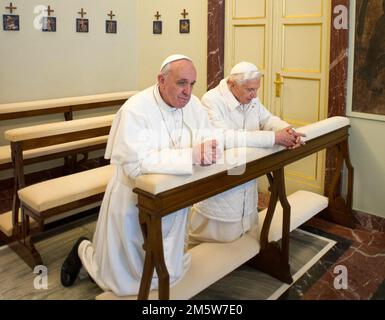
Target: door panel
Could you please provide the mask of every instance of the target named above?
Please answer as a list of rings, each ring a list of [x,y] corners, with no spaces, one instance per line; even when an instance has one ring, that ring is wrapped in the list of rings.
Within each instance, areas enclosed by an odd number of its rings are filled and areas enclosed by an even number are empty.
[[[286,72],[293,72],[297,71],[311,73],[319,73],[321,68],[321,55],[322,25],[314,25],[288,24],[282,26],[283,30],[283,40],[284,42],[282,54],[282,70]]]
[[[281,115],[284,120],[297,127],[318,121],[320,112],[320,83],[319,79],[315,79],[292,77],[287,76],[282,78],[284,83],[282,91],[282,98],[285,102],[282,106]]]
[[[279,76],[282,81],[281,88],[281,95],[277,97],[274,83],[271,100],[273,112],[295,127],[301,126],[324,119],[327,114],[328,62],[329,43],[328,45],[330,19],[329,21],[330,1],[326,0],[310,1],[288,0],[279,0],[274,2],[276,6],[274,10],[273,47],[278,49],[272,62],[272,71],[275,77]],[[288,194],[300,189],[303,189],[319,193],[323,193],[325,162],[325,153],[321,152],[299,161],[285,168],[286,186]]]
[[[236,19],[247,19],[264,18],[265,16],[266,4],[266,0],[262,1],[248,0],[232,0],[233,4],[233,17]]]
[[[283,15],[285,18],[296,17],[321,17],[323,10],[322,0],[286,0],[283,5]]]
[[[270,26],[271,20],[266,17],[271,16],[271,1],[261,0],[232,0],[226,2],[226,33],[225,44],[225,74],[228,74],[233,65],[242,61],[248,61],[253,63],[260,69],[263,74],[261,82],[261,87],[258,92],[258,96],[265,105],[270,94],[265,89],[270,86],[267,82],[269,79],[266,74],[270,61],[269,52]]]
[[[234,41],[233,39],[234,47],[234,61],[238,61],[238,62],[243,60],[251,62],[257,65],[258,68],[263,69],[265,65],[265,53],[264,49],[265,45],[265,25],[234,25]],[[253,39],[253,41],[249,40]]]

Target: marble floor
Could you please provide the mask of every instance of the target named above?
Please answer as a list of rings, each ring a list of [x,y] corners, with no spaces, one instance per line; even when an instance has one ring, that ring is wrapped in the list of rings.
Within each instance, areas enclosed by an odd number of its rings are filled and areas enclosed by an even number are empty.
[[[299,297],[308,300],[334,300],[338,299],[355,300],[367,300],[372,299],[381,300],[385,300],[385,235],[382,223],[375,225],[375,223],[370,223],[365,226],[358,225],[353,229],[348,228],[320,219],[314,218],[304,225],[305,229],[328,237],[337,241],[337,246],[324,256],[320,265],[309,271],[316,280],[311,286],[299,282],[291,289],[299,291],[297,295],[288,293],[288,299]],[[344,272],[347,277],[346,287],[342,286],[336,286],[341,288],[336,289],[335,282],[339,280]],[[369,217],[365,222],[371,222]],[[377,221],[379,219],[371,219]]]

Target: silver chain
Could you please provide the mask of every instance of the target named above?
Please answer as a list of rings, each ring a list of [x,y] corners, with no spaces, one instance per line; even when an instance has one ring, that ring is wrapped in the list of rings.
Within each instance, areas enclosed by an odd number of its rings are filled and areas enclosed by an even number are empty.
[[[174,140],[169,129],[160,106],[158,103],[159,110],[160,112],[168,134],[173,146],[174,149],[180,148],[183,131],[183,116],[183,109],[181,109],[182,117],[180,132],[177,141],[174,141]]]
[[[174,148],[176,149],[181,147],[181,143],[183,131],[184,119],[183,113],[183,109],[181,109],[182,114],[182,118],[180,132],[179,136],[176,142],[174,140],[168,127],[167,123],[165,119],[158,100],[155,94],[155,92],[156,88],[154,87],[153,91],[153,95],[160,112],[161,116],[165,126],[170,139]]]

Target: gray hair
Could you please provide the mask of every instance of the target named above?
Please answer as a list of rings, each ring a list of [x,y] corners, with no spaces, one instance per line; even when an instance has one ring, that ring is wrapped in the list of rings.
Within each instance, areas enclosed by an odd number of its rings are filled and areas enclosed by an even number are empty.
[[[251,71],[253,72],[240,73],[229,75],[228,79],[233,82],[235,82],[238,84],[242,84],[250,80],[252,80],[257,79],[257,80],[261,79],[262,75],[263,74],[259,71]]]
[[[171,63],[172,62],[168,63],[161,69],[160,73],[164,76],[166,76],[168,73],[170,69],[170,65]]]

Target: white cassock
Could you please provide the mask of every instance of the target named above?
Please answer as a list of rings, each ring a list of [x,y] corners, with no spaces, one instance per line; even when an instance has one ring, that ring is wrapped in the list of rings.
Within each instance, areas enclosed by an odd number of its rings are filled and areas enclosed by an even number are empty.
[[[111,158],[111,164],[115,165],[115,172],[107,187],[100,210],[93,242],[83,241],[79,247],[79,255],[86,270],[99,286],[106,291],[111,290],[117,295],[136,295],[139,290],[144,261],[143,238],[138,219],[137,196],[133,191],[135,177],[148,173],[156,173],[182,175],[193,174],[192,155],[192,146],[201,142],[212,133],[207,114],[202,107],[198,98],[192,96],[188,104],[182,109],[171,108],[162,100],[157,86],[153,86],[132,97],[121,107],[113,121],[108,141],[105,158]],[[171,214],[162,219],[163,242],[165,261],[170,277],[170,284],[174,285],[182,277],[189,266],[190,256],[184,253],[187,217],[187,208]],[[158,288],[158,279],[155,271],[150,289]]]
[[[253,99],[248,105],[241,105],[228,88],[226,78],[221,81],[219,85],[205,94],[202,98],[202,102],[214,127],[222,129],[225,136],[225,145],[226,149],[237,147],[272,147],[275,143],[275,131],[290,126],[286,122],[271,114],[262,104],[258,98]],[[190,211],[189,232],[189,240],[192,245],[202,242],[230,242],[235,240],[251,229],[256,227],[258,222],[258,201],[257,180],[253,180],[194,205]]]

